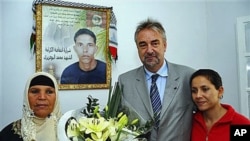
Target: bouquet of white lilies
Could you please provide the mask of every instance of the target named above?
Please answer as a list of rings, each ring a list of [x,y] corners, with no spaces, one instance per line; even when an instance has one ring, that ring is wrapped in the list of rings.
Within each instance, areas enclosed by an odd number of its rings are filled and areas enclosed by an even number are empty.
[[[102,110],[100,106],[97,99],[92,97],[93,96],[88,96],[88,102],[86,106],[80,110],[81,115],[77,117],[72,117],[67,121],[66,126],[66,133],[69,140],[74,141],[139,141],[137,140],[143,141],[147,141],[147,136],[142,136],[149,134],[145,134],[150,128],[150,121],[145,126],[141,127],[139,123],[139,119],[134,119],[130,121],[127,115],[121,111],[119,111],[119,105],[121,98],[121,91],[118,84],[116,82],[113,92],[111,87],[110,89],[108,103]]]

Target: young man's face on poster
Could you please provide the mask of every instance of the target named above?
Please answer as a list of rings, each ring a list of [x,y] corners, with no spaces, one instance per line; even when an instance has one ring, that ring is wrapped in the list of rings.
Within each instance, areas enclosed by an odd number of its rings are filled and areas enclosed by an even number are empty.
[[[83,35],[79,35],[76,39],[76,40],[75,44],[74,49],[77,54],[79,58],[79,61],[82,63],[90,63],[93,59],[94,61],[94,54],[96,53],[97,49],[97,47],[94,41],[93,37],[89,36],[91,35],[85,34],[81,34]]]

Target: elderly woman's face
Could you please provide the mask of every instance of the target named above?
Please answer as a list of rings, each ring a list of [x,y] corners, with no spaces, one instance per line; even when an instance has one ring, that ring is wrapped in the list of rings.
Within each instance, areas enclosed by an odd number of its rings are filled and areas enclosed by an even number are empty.
[[[56,97],[55,88],[51,87],[52,86],[38,85],[34,85],[29,88],[28,94],[28,98],[30,107],[33,111],[35,115],[36,116],[41,118],[45,118],[53,111],[55,103]]]

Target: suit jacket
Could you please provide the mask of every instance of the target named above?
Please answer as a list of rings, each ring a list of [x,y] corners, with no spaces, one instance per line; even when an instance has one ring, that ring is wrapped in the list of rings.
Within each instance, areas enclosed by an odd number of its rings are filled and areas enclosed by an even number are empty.
[[[186,66],[184,66],[167,62],[168,69],[168,73],[167,82],[165,87],[164,98],[163,98],[160,122],[158,130],[154,128],[151,132],[151,136],[150,141],[190,141],[191,126],[192,116],[194,108],[194,104],[192,100],[191,92],[189,82],[190,77],[195,70]],[[142,124],[146,123],[145,122],[153,119],[153,110],[151,105],[149,93],[145,77],[145,72],[143,66],[135,69],[127,72],[120,75],[118,79],[120,86],[122,89],[122,107],[127,109],[131,118],[139,118]]]

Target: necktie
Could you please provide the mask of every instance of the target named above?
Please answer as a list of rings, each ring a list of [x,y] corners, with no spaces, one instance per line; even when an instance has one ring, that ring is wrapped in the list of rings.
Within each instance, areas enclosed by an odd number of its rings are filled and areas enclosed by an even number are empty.
[[[150,94],[151,102],[154,114],[155,122],[155,126],[158,127],[160,120],[161,107],[162,108],[159,92],[156,84],[156,81],[159,75],[157,74],[151,76],[152,81],[150,90]]]

